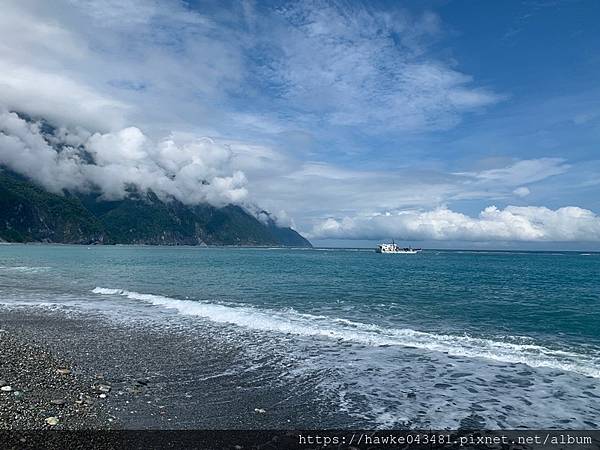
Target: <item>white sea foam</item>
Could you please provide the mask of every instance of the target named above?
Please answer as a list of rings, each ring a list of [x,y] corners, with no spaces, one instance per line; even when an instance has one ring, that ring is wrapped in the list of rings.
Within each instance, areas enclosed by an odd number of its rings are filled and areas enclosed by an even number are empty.
[[[0,266],[0,270],[11,271],[21,272],[28,273],[35,273],[42,272],[46,271],[50,269],[50,267],[44,266],[33,267],[31,266]]]
[[[24,301],[14,300],[8,301],[2,300],[0,302],[0,306],[12,308],[15,307],[22,307],[20,306],[31,307],[43,308],[52,309],[63,309],[64,305],[60,303],[55,302],[41,301],[31,302],[33,301]]]
[[[119,289],[97,287],[91,292],[104,295],[118,295],[174,310],[184,315],[199,316],[215,322],[232,324],[254,330],[269,331],[304,336],[321,337],[375,346],[401,346],[446,353],[450,355],[471,358],[482,358],[505,363],[519,363],[534,367],[542,367],[572,372],[591,377],[600,378],[600,357],[599,353],[585,354],[549,348],[531,343],[518,343],[461,335],[438,334],[405,328],[399,329],[381,327],[377,325],[355,322],[347,319],[299,313],[292,309],[280,311],[243,306],[229,306],[221,304],[187,300],[181,300],[159,295],[141,293]]]

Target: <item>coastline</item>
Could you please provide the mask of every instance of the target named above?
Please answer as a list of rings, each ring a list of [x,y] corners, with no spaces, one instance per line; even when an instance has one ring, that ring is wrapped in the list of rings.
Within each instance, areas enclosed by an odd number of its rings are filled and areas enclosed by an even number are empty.
[[[46,242],[35,241],[19,242],[7,241],[0,238],[0,245],[12,246],[53,247],[79,247],[120,248],[124,247],[129,248],[184,248],[207,249],[254,249],[309,250],[328,250],[332,251],[337,250],[341,251],[348,250],[368,251],[375,252],[375,246],[345,247],[321,246],[316,245],[306,246],[264,245],[236,245],[198,244],[194,245],[186,244],[155,244],[133,243],[80,243]],[[445,252],[492,254],[490,253],[503,254],[513,254],[517,253],[526,254],[556,254],[579,255],[600,255],[600,249],[590,249],[585,247],[573,249],[573,248],[542,249],[520,248],[507,248],[498,247],[484,248],[473,248],[465,247],[447,248],[427,247],[420,250],[429,253],[434,252],[447,253]]]
[[[171,248],[175,247],[192,248],[210,248],[214,249],[223,248],[233,248],[266,249],[270,248],[291,249],[308,249],[317,248],[319,247],[307,246],[296,246],[274,245],[233,245],[201,244],[192,245],[188,244],[155,244],[133,243],[75,243],[53,242],[41,242],[37,241],[17,242],[5,241],[0,238],[0,245],[15,245],[38,246],[64,246],[87,247],[139,247],[162,248]]]

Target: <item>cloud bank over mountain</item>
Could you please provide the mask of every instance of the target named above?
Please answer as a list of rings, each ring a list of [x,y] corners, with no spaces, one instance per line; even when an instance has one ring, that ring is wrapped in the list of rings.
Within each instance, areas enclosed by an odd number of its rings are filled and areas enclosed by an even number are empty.
[[[60,192],[64,189],[84,192],[99,191],[105,199],[123,198],[132,187],[142,191],[151,190],[164,199],[173,198],[187,204],[208,203],[218,206],[230,203],[242,204],[248,198],[247,181],[243,172],[233,167],[231,149],[226,145],[199,133],[179,133],[177,128],[154,130],[151,136],[134,124],[144,123],[143,103],[118,93],[137,89],[142,84],[104,77],[109,74],[130,72],[136,65],[124,54],[112,53],[134,29],[144,35],[142,53],[152,50],[156,52],[163,47],[146,34],[154,29],[199,28],[206,26],[202,16],[186,9],[177,2],[167,9],[152,1],[120,2],[57,2],[53,5],[43,2],[26,3],[9,1],[3,8],[0,26],[0,164],[33,180],[52,192]],[[160,73],[166,86],[178,84],[178,79],[163,71],[154,71],[146,65],[147,74]],[[163,54],[175,63],[170,66],[182,74],[196,72],[174,62],[176,57]],[[187,93],[191,83],[199,87],[206,84],[199,78],[180,84]],[[163,92],[165,109],[172,109],[166,99],[174,91]],[[45,122],[56,128],[54,133],[43,132]],[[14,112],[32,117],[33,121],[26,121]],[[135,79],[142,74],[136,71]],[[17,30],[29,30],[24,34]]]
[[[217,144],[208,138],[178,139],[173,135],[155,142],[149,138],[137,127],[129,127],[115,132],[101,133],[91,133],[81,128],[74,131],[64,128],[43,132],[44,123],[23,120],[16,113],[0,112],[0,163],[12,170],[28,177],[52,192],[59,193],[64,189],[83,192],[100,191],[104,199],[122,199],[132,187],[144,192],[150,190],[166,200],[174,198],[186,204],[196,204],[205,202],[215,205],[242,202],[247,197],[246,180],[242,172],[231,167],[232,153],[227,146]]]

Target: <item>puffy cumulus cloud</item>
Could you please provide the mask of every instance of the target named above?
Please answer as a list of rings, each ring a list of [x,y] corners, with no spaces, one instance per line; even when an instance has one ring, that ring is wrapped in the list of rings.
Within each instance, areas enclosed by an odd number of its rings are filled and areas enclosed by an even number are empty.
[[[488,241],[596,242],[600,241],[600,217],[589,210],[576,207],[565,207],[554,210],[543,207],[530,206],[526,207],[509,206],[504,209],[491,206],[484,209],[476,218],[444,208],[440,208],[430,211],[405,211],[360,217],[346,217],[340,220],[330,218],[315,226],[311,234],[312,238],[361,239],[390,239],[388,238],[419,240]]]
[[[137,128],[129,127],[116,132],[91,134],[80,128],[72,130],[62,127],[50,134],[39,122],[26,121],[13,112],[0,112],[0,164],[28,177],[52,192],[60,192],[64,189],[78,191],[100,190],[105,199],[117,199],[125,197],[133,186],[142,192],[151,190],[164,199],[174,198],[186,204],[194,204],[206,202],[216,205],[241,202],[247,197],[246,180],[244,173],[232,167],[232,152],[227,146],[219,144],[208,138],[191,138],[181,139],[171,136],[157,142],[150,139]]]
[[[34,180],[51,191],[58,192],[62,189],[73,189],[86,186],[86,181],[80,169],[83,162],[79,153],[75,152],[72,147],[66,148],[64,152],[58,152],[50,146],[41,133],[39,124],[30,123],[22,119],[14,113],[0,112],[0,165],[4,165],[13,170]]]

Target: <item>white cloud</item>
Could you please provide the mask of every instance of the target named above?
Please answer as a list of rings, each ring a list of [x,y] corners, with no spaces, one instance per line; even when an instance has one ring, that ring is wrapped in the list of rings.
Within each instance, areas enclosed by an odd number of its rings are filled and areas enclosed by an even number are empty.
[[[11,109],[57,121],[61,124],[82,125],[95,130],[116,130],[130,123],[144,126],[168,123],[176,128],[184,127],[202,120],[208,122],[223,113],[212,108],[213,103],[220,100],[241,83],[243,70],[242,46],[234,28],[221,26],[177,0],[167,3],[151,0],[127,0],[106,2],[95,0],[76,1],[60,0],[51,3],[42,1],[25,2],[6,0],[0,20],[0,104]]]
[[[2,15],[0,15],[0,52],[4,60],[19,61],[25,60],[30,52],[34,49],[39,49],[38,59],[34,63],[39,63],[41,59],[44,64],[50,64],[53,59],[59,58],[78,59],[84,56],[88,51],[87,47],[84,42],[78,40],[76,35],[63,27],[58,20],[48,17],[42,18],[45,7],[42,3],[35,4],[31,2],[25,2],[10,0],[4,0],[2,7]],[[25,28],[28,33],[22,33]]]
[[[160,8],[159,2],[152,0],[69,0],[73,7],[83,9],[101,25],[106,27],[123,26],[133,26],[147,24],[164,10]],[[172,3],[172,8],[179,11],[180,5],[176,1]],[[166,9],[167,13],[170,10]]]
[[[17,172],[35,180],[41,185],[54,192],[58,192],[63,188],[72,189],[85,185],[86,181],[79,169],[80,164],[79,155],[69,151],[59,154],[47,144],[36,125],[29,124],[13,113],[0,112],[0,165],[4,165]]]
[[[117,128],[124,123],[124,114],[128,108],[126,104],[102,95],[84,85],[58,74],[45,72],[24,67],[14,66],[0,61],[0,104],[9,109],[56,122],[64,125],[75,126],[79,125],[96,129],[107,130]]]
[[[490,182],[499,183],[509,186],[515,186],[540,181],[547,178],[564,173],[571,167],[561,158],[541,158],[537,159],[521,160],[504,167],[485,170],[477,172],[465,172],[456,174],[471,177],[481,182]]]
[[[440,208],[430,211],[399,211],[391,213],[358,217],[348,217],[338,220],[330,218],[315,226],[311,234],[312,238],[361,239],[443,240],[462,241],[532,241],[555,242],[600,242],[600,218],[591,211],[577,207],[565,207],[554,210],[543,207],[530,206],[526,207],[509,206],[503,209],[491,206],[486,208],[475,218],[444,208]]]
[[[124,116],[130,108],[126,103],[103,93],[94,86],[92,69],[95,57],[77,31],[68,29],[65,25],[66,17],[60,17],[63,5],[57,2],[55,10],[44,3],[17,2],[9,0],[3,4],[0,20],[0,106],[73,126],[80,125],[102,130],[122,126]]]
[[[270,210],[285,209],[296,221],[302,230],[307,230],[318,220],[332,215],[341,216],[359,211],[374,212],[402,207],[417,207],[421,206],[434,207],[464,190],[451,175],[424,169],[418,170],[410,169],[386,170],[350,169],[322,162],[303,162],[290,157],[286,159],[267,160],[264,164],[265,169],[254,167],[245,168],[249,181],[248,186],[253,198],[261,199],[260,204]]]
[[[328,217],[351,217],[360,222],[358,215],[412,208],[430,209],[459,200],[485,200],[484,206],[516,195],[524,198],[531,184],[566,172],[570,166],[560,158],[525,159],[470,172],[448,173],[446,156],[435,153],[436,160],[413,161],[429,151],[419,148],[422,142],[403,139],[420,132],[453,127],[464,115],[501,100],[501,96],[483,87],[453,61],[440,59],[441,52],[430,52],[443,24],[432,12],[415,16],[392,5],[384,11],[370,5],[300,2],[272,6],[244,1],[239,7],[194,9],[182,0],[57,0],[52,2],[5,0],[0,18],[0,106],[51,120],[68,146],[59,153],[45,143],[36,128],[2,113],[3,127],[13,127],[0,136],[0,161],[58,193],[63,188],[82,189],[101,188],[107,197],[122,197],[129,183],[189,202],[252,201],[271,211],[281,211],[282,220],[290,224],[292,215],[304,230]],[[99,164],[92,168],[75,148],[82,143]],[[384,160],[405,163],[406,167],[383,166]],[[390,155],[389,132],[394,134],[394,154]],[[359,167],[357,161],[366,161],[373,166]]]
[[[524,186],[521,187],[519,187],[514,190],[513,191],[514,194],[520,197],[525,197],[531,194],[530,189]]]
[[[461,173],[448,173],[443,164],[422,162],[418,167],[390,167],[382,169],[356,168],[352,169],[321,161],[302,162],[291,157],[285,158],[279,153],[254,148],[243,154],[243,167],[249,178],[249,189],[254,197],[262,199],[264,206],[274,210],[282,208],[295,218],[302,230],[309,231],[314,225],[329,217],[353,217],[361,215],[372,215],[387,211],[410,209],[433,209],[441,205],[462,201],[475,201],[487,204],[507,201],[515,196],[524,197],[530,193],[531,186],[514,185],[521,180],[530,183],[539,182],[569,167],[563,160],[548,158],[520,161],[483,172]],[[261,165],[251,165],[245,161],[255,161],[248,156],[249,152],[260,156]],[[488,177],[487,172],[499,175]]]
[[[128,188],[135,186],[142,191],[151,190],[165,199],[175,198],[186,204],[194,204],[206,202],[216,205],[241,202],[246,199],[247,194],[245,174],[232,166],[232,152],[228,147],[205,138],[180,141],[173,136],[155,142],[147,137],[137,128],[131,127],[115,132],[90,134],[79,130],[72,132],[64,128],[58,131],[59,139],[52,137],[50,141],[57,140],[71,143],[74,145],[61,148],[49,145],[41,131],[38,123],[28,123],[13,113],[3,112],[0,116],[0,164],[5,166],[34,180],[52,192],[60,192],[64,189],[79,191],[100,190],[106,199],[118,199],[126,196]],[[94,160],[92,165],[87,159],[88,154]]]
[[[276,40],[277,46],[270,45],[272,58],[260,75],[274,84],[284,99],[307,113],[319,114],[333,124],[344,125],[370,125],[379,129],[416,130],[447,128],[459,122],[461,114],[499,101],[501,97],[485,89],[474,87],[472,78],[455,70],[447,64],[428,55],[428,42],[439,28],[438,17],[431,13],[415,18],[406,12],[395,9],[383,12],[357,4],[344,6],[311,2],[289,4],[279,10],[285,22]]]
[[[0,18],[0,163],[34,180],[51,191],[99,189],[106,198],[122,198],[131,185],[188,203],[208,202],[217,205],[242,202],[247,198],[246,176],[233,166],[232,151],[227,146],[193,133],[187,134],[165,131],[162,125],[186,128],[185,121],[173,119],[178,113],[193,110],[188,120],[195,121],[205,106],[202,101],[220,96],[224,84],[239,81],[240,56],[235,35],[229,42],[215,24],[177,0],[168,5],[154,0],[128,0],[108,3],[94,0],[70,2],[22,2],[7,0]],[[56,136],[49,138],[55,146],[46,142],[38,124],[26,123],[9,110],[45,119],[57,127]],[[151,138],[136,127],[123,128],[125,124],[151,122],[160,116],[161,128],[149,126],[152,135],[168,137]],[[91,155],[96,165],[88,164],[87,155]]]

